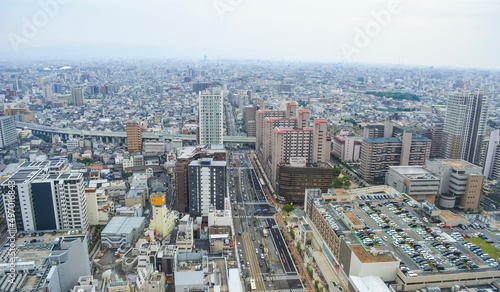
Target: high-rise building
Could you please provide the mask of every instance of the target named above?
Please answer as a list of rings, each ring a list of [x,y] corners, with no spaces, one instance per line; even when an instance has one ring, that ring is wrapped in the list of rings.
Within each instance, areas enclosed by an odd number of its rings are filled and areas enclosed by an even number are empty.
[[[15,80],[11,83],[13,84],[13,88],[14,90],[19,92],[23,92],[23,84],[22,80],[18,79],[19,80]]]
[[[444,156],[445,136],[443,130],[443,126],[441,125],[433,125],[435,126],[431,126],[429,130],[418,132],[418,134],[431,140],[432,140],[430,158],[443,158]]]
[[[491,132],[488,146],[486,156],[484,160],[484,168],[483,173],[485,177],[494,180],[500,181],[500,130],[495,130]]]
[[[286,127],[274,127],[270,140],[267,144],[269,145],[269,155],[263,164],[266,171],[271,178],[272,183],[279,180],[279,168],[286,165],[300,166],[296,164],[299,164],[304,167],[316,163],[325,163],[330,161],[331,141],[327,140],[326,130],[327,122],[323,119],[314,119],[315,128],[308,127],[301,129]],[[273,121],[284,121],[293,119],[269,119]]]
[[[223,144],[223,95],[220,89],[217,88],[210,91],[204,91],[199,93],[199,126],[200,144],[212,146]]]
[[[262,157],[261,161],[264,163],[271,160],[270,156],[274,154],[271,151],[273,141],[274,129],[278,128],[287,129],[297,129],[297,118],[266,118],[264,121],[263,128],[262,132],[263,132],[262,138],[263,138],[261,150],[262,152]]]
[[[98,85],[92,85],[94,86],[89,86],[89,90],[91,95],[96,95],[101,93],[101,87]]]
[[[251,91],[243,90],[238,90],[237,96],[237,100],[238,108],[241,110],[239,111],[243,111],[244,107],[248,104],[250,104],[251,98]]]
[[[426,168],[432,172],[435,175],[440,178],[439,191],[439,206],[445,208],[454,208],[458,206],[465,210],[469,209],[476,210],[478,207],[483,185],[483,181],[482,168],[466,161],[458,159],[433,159],[426,162]]]
[[[326,162],[330,161],[331,149],[331,142],[328,141],[327,128],[328,123],[326,119],[315,119],[314,122],[312,150],[313,150],[312,157],[313,162]]]
[[[52,93],[57,94],[61,94],[62,92],[62,85],[58,83],[54,83],[52,86]]]
[[[357,161],[360,159],[361,139],[360,137],[349,136],[343,135],[334,136],[332,143],[332,154],[338,158],[343,161]]]
[[[287,202],[297,203],[303,200],[304,190],[309,187],[319,187],[326,190],[331,184],[333,178],[330,164],[331,140],[327,133],[327,119],[315,119],[312,127],[309,126],[310,116],[309,110],[299,109],[294,101],[286,104],[285,110],[278,111],[264,110],[257,111],[256,118],[256,154],[278,195]]]
[[[226,161],[227,152],[223,149],[214,150],[208,149],[204,146],[198,146],[196,147],[182,147],[177,149],[177,160],[175,164],[175,179],[174,184],[176,196],[176,204],[178,212],[189,212],[188,208],[189,204],[189,194],[188,167],[191,162],[203,158],[212,158],[216,161]]]
[[[141,152],[142,148],[142,133],[140,125],[138,122],[129,122],[126,124],[127,140],[127,148],[129,153],[132,153]]]
[[[402,136],[398,137],[367,139],[363,139],[361,147],[360,172],[363,179],[369,181],[383,181],[390,166],[424,165],[430,154],[431,144],[431,140],[424,137],[413,137],[411,132],[405,131]]]
[[[202,92],[203,91],[211,87],[212,87],[212,83],[206,82],[204,83],[194,83],[192,86],[193,91],[196,93]]]
[[[257,105],[248,105],[244,107],[243,114],[243,123],[244,129],[249,137],[255,137],[256,135],[255,121],[256,117],[257,109],[258,109]]]
[[[42,95],[46,101],[51,99],[52,97],[52,90],[49,85],[44,86],[41,90],[42,92]]]
[[[384,137],[385,129],[385,125],[381,123],[377,123],[379,124],[372,124],[366,125],[363,129],[363,139],[371,139],[382,138]]]
[[[302,129],[308,125],[310,116],[309,110],[299,110],[299,118],[297,118],[297,103],[287,103],[285,110],[274,111],[272,110],[258,110],[256,116],[256,153],[261,161],[266,161],[270,153],[271,143],[272,143],[271,139],[275,127],[297,129]]]
[[[188,169],[189,193],[189,213],[196,216],[203,216],[208,217],[209,209],[213,205],[217,210],[224,210],[227,186],[226,185],[226,161],[216,161],[212,158],[201,158],[203,159],[193,161],[189,164]]]
[[[88,220],[83,173],[72,173],[64,159],[55,159],[32,162],[26,162],[21,165],[12,176],[2,183],[2,188],[6,191],[11,184],[15,195],[14,201],[8,202],[6,196],[4,199],[4,205],[10,204],[14,206],[13,210],[15,215],[17,230],[44,230],[67,229],[87,229],[88,225]]]
[[[17,143],[17,134],[15,124],[14,116],[2,116],[4,117],[0,117],[0,149],[4,149],[14,145]]]
[[[71,97],[73,105],[73,106],[77,106],[77,107],[85,105],[84,104],[84,96],[83,89],[79,88],[73,88],[71,92]]]
[[[285,110],[278,111],[268,110],[258,110],[256,116],[256,138],[255,151],[260,160],[264,162],[264,149],[263,151],[264,143],[264,137],[266,132],[264,128],[264,123],[266,122],[266,118],[285,118]]]
[[[452,159],[462,159],[474,164],[479,165],[481,157],[481,147],[485,132],[487,109],[486,98],[480,90],[474,93],[468,92],[458,92],[450,94],[448,101],[446,116],[444,126],[444,132],[446,135],[445,154],[445,158]]]

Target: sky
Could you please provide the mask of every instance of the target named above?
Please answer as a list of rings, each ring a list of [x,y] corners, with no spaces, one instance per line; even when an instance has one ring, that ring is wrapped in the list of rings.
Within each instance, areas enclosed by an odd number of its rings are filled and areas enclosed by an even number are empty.
[[[399,64],[444,67],[467,67],[500,70],[500,1],[496,0],[251,0],[38,0],[0,0],[0,61],[28,59],[94,59],[135,58],[202,59],[205,54],[209,60],[223,59],[246,60],[270,60]]]

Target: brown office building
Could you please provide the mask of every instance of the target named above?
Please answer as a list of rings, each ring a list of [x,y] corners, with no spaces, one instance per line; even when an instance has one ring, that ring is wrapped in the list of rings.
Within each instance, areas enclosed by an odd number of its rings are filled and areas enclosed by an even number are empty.
[[[128,152],[131,153],[141,152],[142,148],[142,133],[140,125],[138,122],[129,122],[126,124],[127,140],[127,144]]]
[[[286,203],[291,203],[300,205],[304,203],[304,198],[305,190],[310,188],[321,189],[321,191],[326,193],[331,186],[334,179],[333,170],[333,166],[328,162],[319,162],[321,163],[308,164],[303,167],[297,166],[293,166],[286,164],[279,164],[277,171],[277,181],[276,186],[277,194],[282,197]]]

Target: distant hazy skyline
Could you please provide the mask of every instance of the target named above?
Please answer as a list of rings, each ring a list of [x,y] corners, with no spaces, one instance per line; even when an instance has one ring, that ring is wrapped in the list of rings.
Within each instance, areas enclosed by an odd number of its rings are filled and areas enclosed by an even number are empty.
[[[434,66],[471,67],[475,68],[500,69],[500,0],[414,0],[410,1],[383,0],[222,0],[147,0],[141,1],[119,0],[49,0],[31,1],[23,0],[7,1],[0,1],[2,16],[0,23],[0,61],[22,59],[154,58],[185,59],[202,59],[205,54],[210,59],[253,59],[299,61],[380,63]],[[391,19],[381,24],[374,15],[382,11]],[[363,39],[362,45],[356,45],[356,38]],[[398,8],[397,12],[391,12],[390,5]],[[45,10],[40,3],[50,3]],[[345,49],[350,49],[351,54],[347,57]],[[360,31],[368,37],[359,36]]]

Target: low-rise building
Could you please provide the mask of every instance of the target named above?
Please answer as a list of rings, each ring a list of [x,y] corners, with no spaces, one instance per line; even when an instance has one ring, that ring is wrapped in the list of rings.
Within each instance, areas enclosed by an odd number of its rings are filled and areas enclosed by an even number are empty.
[[[140,204],[135,204],[129,207],[125,206],[119,207],[118,206],[115,210],[117,216],[130,217],[141,217],[143,214],[142,209],[143,211],[143,206]]]
[[[193,248],[194,241],[193,232],[194,231],[193,226],[193,219],[189,215],[185,215],[179,222],[179,227],[178,225],[179,230],[177,234],[176,243],[177,248],[179,253],[187,253],[192,252]]]
[[[154,265],[150,263],[143,268],[138,270],[137,278],[136,283],[136,291],[141,292],[162,292],[166,291],[166,280],[164,274],[154,270]]]
[[[133,187],[128,192],[125,198],[125,206],[130,207],[131,207],[137,204],[142,204],[140,205],[145,206],[145,200],[146,194],[145,190],[141,188],[137,188]]]
[[[175,274],[175,292],[194,291],[214,291],[227,292],[229,291],[227,266],[225,258],[210,258],[206,255],[201,253],[178,253],[176,257]]]
[[[127,244],[133,244],[134,240],[138,239],[141,235],[143,231],[145,224],[145,217],[125,217],[117,216],[112,218],[101,233],[101,243],[103,247],[112,248],[118,248],[126,245]]]
[[[415,201],[422,202],[426,201],[432,204],[435,204],[435,199],[439,189],[440,178],[435,175],[423,166],[390,166],[386,178],[386,184],[394,188],[399,192],[409,194]]]

